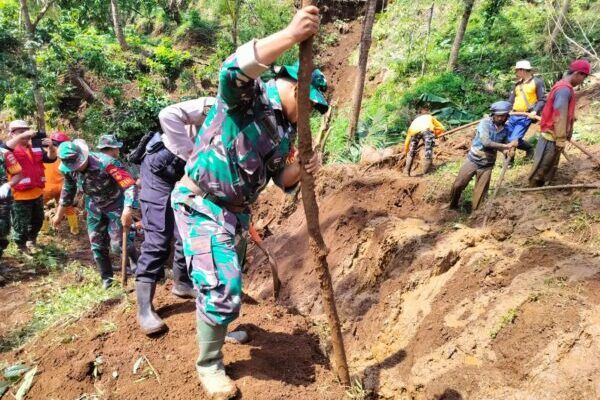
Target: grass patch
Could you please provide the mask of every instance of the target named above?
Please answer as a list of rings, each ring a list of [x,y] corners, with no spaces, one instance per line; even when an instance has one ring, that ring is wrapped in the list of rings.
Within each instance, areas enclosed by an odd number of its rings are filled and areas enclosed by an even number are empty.
[[[65,272],[73,276],[76,284],[71,284],[65,287],[60,287],[60,281],[55,277],[48,278],[51,288],[39,294],[40,297],[36,300],[31,321],[26,325],[0,339],[0,352],[6,352],[22,346],[26,341],[38,332],[58,324],[67,324],[77,319],[86,312],[102,302],[121,296],[123,292],[118,284],[107,290],[102,289],[100,277],[94,269],[82,265],[78,262],[72,262],[65,267]],[[117,327],[107,323],[102,329],[112,329]]]
[[[491,331],[489,335],[494,340],[501,331],[510,324],[513,324],[517,318],[518,314],[518,308],[515,307],[508,310],[506,314],[502,316],[500,323]]]
[[[354,400],[365,400],[369,398],[371,394],[369,390],[365,389],[362,381],[358,378],[354,378],[351,383],[350,387],[346,388],[346,395],[349,399]]]
[[[600,213],[590,213],[585,211],[581,211],[571,218],[567,226],[567,231],[571,234],[570,237],[575,241],[579,243],[590,243],[593,247],[600,244],[598,236],[598,223],[600,223]]]

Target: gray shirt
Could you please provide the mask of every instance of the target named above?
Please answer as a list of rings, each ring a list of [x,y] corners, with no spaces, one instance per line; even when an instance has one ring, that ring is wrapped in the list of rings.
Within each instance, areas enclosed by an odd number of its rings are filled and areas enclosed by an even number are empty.
[[[159,119],[163,133],[162,140],[166,148],[178,157],[186,161],[189,157],[193,149],[195,136],[197,132],[197,127],[202,125],[206,116],[204,111],[206,107],[210,107],[215,103],[215,98],[211,97],[202,97],[197,99],[186,101],[168,106],[159,112]]]

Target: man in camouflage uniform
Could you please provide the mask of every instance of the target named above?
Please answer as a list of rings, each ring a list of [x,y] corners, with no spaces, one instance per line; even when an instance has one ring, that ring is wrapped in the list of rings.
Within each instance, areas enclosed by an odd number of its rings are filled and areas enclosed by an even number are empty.
[[[8,235],[9,237],[11,226],[11,216],[10,216],[12,201],[12,187],[21,180],[21,166],[11,152],[3,148],[0,148],[0,258],[9,243]],[[11,180],[8,179],[8,174],[11,174]]]
[[[228,399],[237,394],[237,387],[224,371],[222,348],[228,325],[239,316],[242,295],[241,270],[245,254],[246,236],[250,221],[250,204],[255,201],[270,179],[282,189],[294,188],[299,180],[302,167],[297,161],[286,166],[286,159],[294,142],[297,117],[297,65],[281,67],[275,78],[263,84],[259,76],[284,52],[317,32],[319,24],[319,10],[313,6],[300,9],[287,28],[268,37],[244,44],[225,61],[220,73],[218,97],[196,138],[193,152],[186,165],[186,174],[172,192],[172,203],[192,280],[199,294],[197,298],[197,329],[199,352],[196,368],[205,391],[213,398]],[[310,94],[313,105],[322,113],[329,107],[321,91],[326,88],[324,76],[315,69]],[[320,164],[319,155],[304,164],[307,173],[316,173]]]
[[[87,228],[93,256],[99,270],[104,288],[110,287],[112,283],[113,271],[109,254],[111,249],[116,254],[121,254],[122,225],[131,225],[133,209],[138,208],[137,199],[137,188],[133,179],[119,161],[100,153],[90,153],[86,144],[82,139],[62,143],[59,148],[58,155],[62,163],[59,170],[65,175],[65,179],[58,210],[53,222],[56,227],[65,215],[65,207],[73,206],[78,186],[85,194],[85,206],[87,214]],[[137,253],[132,243],[128,243],[128,254],[133,267],[137,261]]]

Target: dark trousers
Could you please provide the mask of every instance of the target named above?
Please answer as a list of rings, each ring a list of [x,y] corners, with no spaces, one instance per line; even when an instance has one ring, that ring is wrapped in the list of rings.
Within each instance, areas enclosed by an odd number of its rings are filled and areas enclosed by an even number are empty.
[[[471,161],[467,159],[461,168],[451,190],[451,197],[450,208],[458,208],[459,201],[462,193],[474,176],[476,177],[476,180],[472,198],[472,210],[476,210],[481,204],[485,198],[489,188],[493,166],[485,167],[480,167]]]
[[[13,238],[17,245],[23,247],[27,241],[36,241],[39,232],[43,224],[44,216],[43,196],[41,196],[36,199],[30,200],[15,200],[13,203],[11,215],[12,216],[13,232]]]
[[[3,252],[8,246],[9,242],[9,238],[11,226],[11,217],[10,215],[11,211],[12,199],[6,199],[4,200],[0,200],[0,256],[2,256]]]
[[[533,166],[528,178],[530,187],[542,186],[553,179],[559,165],[561,152],[557,148],[555,142],[546,140],[544,137],[540,136],[535,150]]]
[[[192,283],[189,277],[181,239],[177,228],[175,224],[174,213],[170,203],[170,195],[176,182],[172,179],[165,180],[162,174],[174,157],[166,148],[155,153],[146,155],[142,163],[141,170],[142,188],[140,199],[144,229],[144,240],[141,247],[141,254],[138,260],[136,275],[136,281],[153,283],[163,278],[165,265],[168,261],[171,251],[171,244],[174,240],[173,273],[175,282],[183,283],[191,287]]]

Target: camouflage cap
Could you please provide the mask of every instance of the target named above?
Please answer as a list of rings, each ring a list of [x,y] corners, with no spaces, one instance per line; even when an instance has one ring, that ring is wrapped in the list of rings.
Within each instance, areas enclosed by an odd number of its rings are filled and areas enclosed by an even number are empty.
[[[327,82],[323,73],[318,69],[314,69],[312,73],[312,77],[309,97],[313,103],[315,108],[322,114],[328,111],[329,105],[323,93],[327,90]],[[278,76],[287,76],[297,81],[298,79],[299,63],[298,61],[291,65],[283,65],[276,71]]]
[[[97,149],[112,148],[122,148],[123,144],[123,143],[117,140],[116,136],[111,134],[106,134],[108,135],[103,135],[98,139],[97,148]]]
[[[89,154],[89,149],[84,140],[76,139],[73,141],[68,141],[61,143],[58,149],[58,157],[61,161],[61,164],[59,168],[61,172],[71,172],[79,170],[84,165],[88,158]]]

